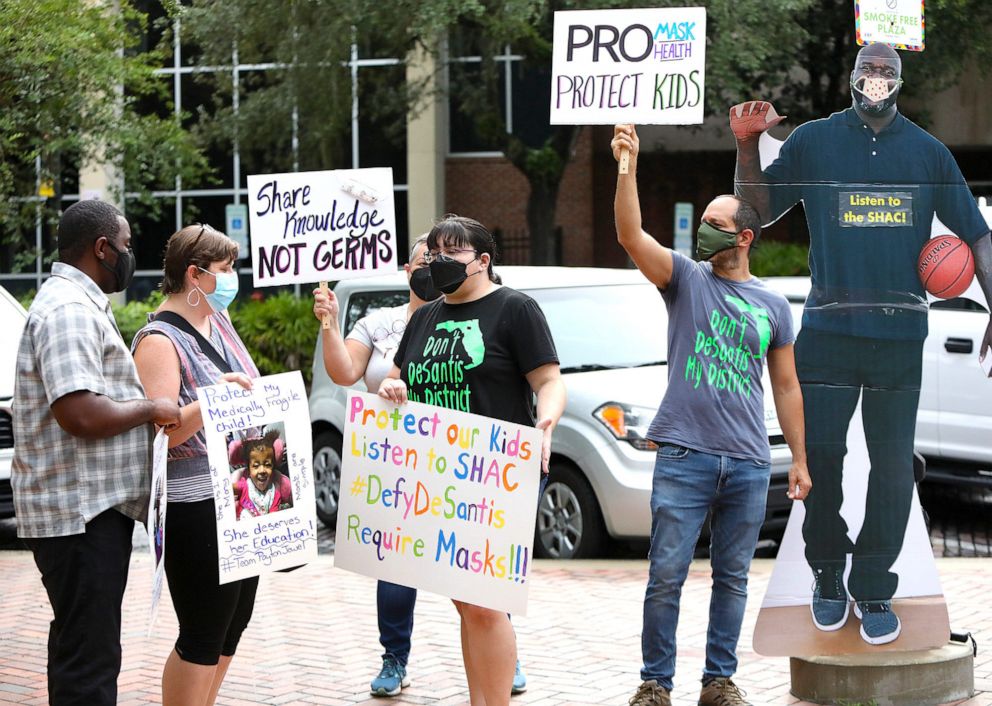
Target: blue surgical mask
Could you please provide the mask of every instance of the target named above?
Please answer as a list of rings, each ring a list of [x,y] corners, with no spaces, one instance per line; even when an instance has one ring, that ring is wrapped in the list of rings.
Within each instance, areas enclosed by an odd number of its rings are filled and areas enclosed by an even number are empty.
[[[225,272],[217,273],[198,267],[202,271],[215,277],[216,285],[214,291],[208,294],[197,288],[205,297],[214,312],[219,313],[227,309],[237,296],[239,289],[239,281],[237,273],[233,272],[227,273]]]

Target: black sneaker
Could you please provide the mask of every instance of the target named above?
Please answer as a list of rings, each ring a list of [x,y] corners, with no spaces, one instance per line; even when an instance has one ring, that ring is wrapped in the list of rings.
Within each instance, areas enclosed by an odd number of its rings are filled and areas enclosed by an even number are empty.
[[[816,627],[822,631],[835,631],[841,628],[845,624],[849,614],[849,601],[846,590],[843,584],[843,572],[832,569],[818,569],[813,571],[815,580],[812,599],[810,607],[813,620]]]

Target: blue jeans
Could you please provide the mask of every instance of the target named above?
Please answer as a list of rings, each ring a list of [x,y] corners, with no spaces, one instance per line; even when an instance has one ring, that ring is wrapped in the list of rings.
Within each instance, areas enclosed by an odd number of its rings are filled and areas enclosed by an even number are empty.
[[[656,680],[663,688],[671,689],[675,670],[677,625],[681,592],[707,512],[712,512],[710,551],[713,582],[709,614],[704,679],[733,676],[737,666],[736,649],[746,604],[748,571],[764,517],[770,474],[769,463],[703,453],[672,444],[662,444],[657,453],[652,494],[652,530],[649,557],[649,577],[643,611],[642,651],[644,665],[641,674],[643,680]]]
[[[382,658],[390,655],[396,658],[405,667],[409,657],[414,617],[414,610],[417,593],[416,589],[379,580],[377,584],[377,610],[380,641],[385,651]],[[542,473],[539,484],[538,501],[548,483],[548,475]]]

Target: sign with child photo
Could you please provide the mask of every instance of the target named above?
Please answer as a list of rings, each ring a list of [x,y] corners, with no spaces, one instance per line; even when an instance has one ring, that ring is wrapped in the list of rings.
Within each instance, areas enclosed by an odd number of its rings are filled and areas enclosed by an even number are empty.
[[[392,171],[389,167],[257,175],[248,175],[248,205],[254,286],[260,287],[345,279],[396,271],[398,265]]]
[[[314,484],[311,465],[312,451],[308,405],[304,383],[299,371],[256,378],[250,391],[232,382],[198,388],[217,513],[217,535],[220,583],[225,583],[303,564],[315,559],[317,552],[317,526]]]
[[[346,408],[335,554],[335,566],[390,582],[424,589],[469,603],[515,614],[525,614],[533,560],[532,548],[539,486],[542,433],[534,428],[415,402],[397,406],[371,393],[350,393]]]

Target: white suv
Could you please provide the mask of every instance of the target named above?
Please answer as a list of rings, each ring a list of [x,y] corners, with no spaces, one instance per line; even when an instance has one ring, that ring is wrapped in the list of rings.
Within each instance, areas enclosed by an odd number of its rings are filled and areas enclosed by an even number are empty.
[[[16,358],[18,346],[26,319],[26,312],[16,299],[0,286],[0,328],[9,344],[0,347],[0,518],[14,517],[13,497],[10,481],[10,473],[14,450],[12,408],[16,367]]]
[[[619,268],[496,267],[506,285],[527,293],[539,303],[548,320],[559,355],[568,395],[567,407],[554,436],[550,481],[540,504],[534,550],[539,556],[564,558],[594,555],[607,535],[616,538],[645,538],[650,530],[650,497],[656,446],[644,437],[667,386],[667,313],[659,293],[638,271]],[[333,526],[337,511],[345,390],[332,382],[325,372],[318,338],[310,403],[319,516],[326,525]],[[404,274],[342,281],[334,289],[340,301],[340,325],[345,332],[372,309],[405,303],[409,296]],[[770,394],[765,396],[772,457],[772,475],[765,527],[768,534],[782,531],[792,503],[786,498],[787,472],[792,458],[777,423]]]

